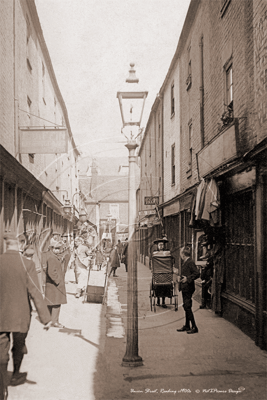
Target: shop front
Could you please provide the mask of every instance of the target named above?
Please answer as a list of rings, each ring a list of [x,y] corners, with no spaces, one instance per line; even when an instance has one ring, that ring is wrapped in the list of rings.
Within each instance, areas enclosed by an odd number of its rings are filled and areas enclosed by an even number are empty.
[[[196,198],[195,210],[193,214],[195,220],[194,231],[201,227],[205,235],[206,243],[200,247],[205,248],[206,254],[202,259],[211,261],[213,266],[213,272],[211,290],[211,306],[214,311],[238,327],[255,341],[262,349],[266,349],[266,321],[267,317],[266,308],[266,177],[267,170],[266,163],[266,138],[250,152],[245,155],[228,160],[203,174],[204,164],[199,163],[200,171],[202,177]],[[208,162],[208,151],[203,150],[202,158]],[[201,209],[201,199],[204,200],[204,208],[208,206],[207,213]],[[210,194],[208,189],[211,185],[213,181],[213,188]]]
[[[1,222],[0,239],[0,253],[5,252],[5,242],[3,238],[6,233],[15,233],[18,237],[23,235],[28,243],[32,245],[34,249],[34,253],[33,260],[35,264],[41,286],[43,285],[43,256],[46,251],[53,231],[61,234],[65,233],[70,234],[72,231],[72,220],[63,216],[62,205],[54,195],[12,156],[1,146],[0,177],[0,218]]]

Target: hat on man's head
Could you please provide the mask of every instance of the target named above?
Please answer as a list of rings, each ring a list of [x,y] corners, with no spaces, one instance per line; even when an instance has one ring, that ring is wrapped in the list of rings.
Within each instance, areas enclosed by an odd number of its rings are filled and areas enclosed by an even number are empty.
[[[168,241],[166,237],[162,237],[164,238],[158,238],[153,241],[154,244],[157,244],[161,242],[162,243],[167,243]]]

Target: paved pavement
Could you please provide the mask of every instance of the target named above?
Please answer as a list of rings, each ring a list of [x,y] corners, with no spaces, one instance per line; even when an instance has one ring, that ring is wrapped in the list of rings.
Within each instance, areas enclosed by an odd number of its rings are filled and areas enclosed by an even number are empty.
[[[266,400],[266,369],[267,353],[255,346],[254,342],[233,325],[208,310],[200,310],[198,302],[192,302],[199,333],[192,335],[175,331],[184,324],[184,313],[180,297],[178,312],[170,304],[166,310],[158,306],[156,313],[150,311],[149,296],[149,286],[152,278],[149,269],[141,264],[138,265],[139,315],[139,355],[143,358],[144,366],[136,368],[121,367],[121,362],[125,353],[126,343],[125,333],[127,316],[127,275],[122,264],[117,273],[119,278],[109,278],[106,305],[86,303],[81,299],[74,299],[75,288],[70,276],[67,286],[69,304],[62,306],[61,321],[67,328],[63,329],[51,328],[47,333],[43,330],[34,313],[27,343],[29,354],[24,357],[21,371],[28,371],[28,379],[24,385],[9,388],[9,400],[86,400],[163,399],[176,398],[181,400],[188,399],[229,399],[233,398]]]

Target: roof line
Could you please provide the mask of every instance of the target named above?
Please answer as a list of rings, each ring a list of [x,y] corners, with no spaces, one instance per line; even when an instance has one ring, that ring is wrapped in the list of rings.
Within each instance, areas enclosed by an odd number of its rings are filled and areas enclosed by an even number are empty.
[[[146,136],[147,132],[152,116],[152,112],[156,111],[158,104],[157,104],[162,97],[165,88],[176,63],[180,56],[183,49],[196,15],[201,0],[191,0],[187,13],[183,27],[179,38],[177,47],[168,70],[167,74],[151,108],[151,110],[148,121],[146,125],[145,131],[141,142],[140,147],[138,154],[139,156],[142,149],[144,140]]]
[[[53,67],[49,52],[45,41],[37,10],[35,4],[35,0],[26,0],[31,16],[31,18],[35,28],[39,43],[48,69],[52,84],[57,96],[63,112],[69,134],[74,150],[78,156],[81,154],[76,145],[72,133],[68,116],[67,108],[57,82],[56,76]]]

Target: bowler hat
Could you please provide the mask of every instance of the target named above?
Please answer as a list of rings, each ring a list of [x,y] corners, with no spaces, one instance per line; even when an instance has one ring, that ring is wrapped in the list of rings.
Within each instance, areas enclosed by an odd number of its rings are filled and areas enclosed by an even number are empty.
[[[167,243],[168,241],[166,237],[162,237],[164,238],[159,238],[155,239],[153,243],[156,244],[162,242],[163,243]]]

